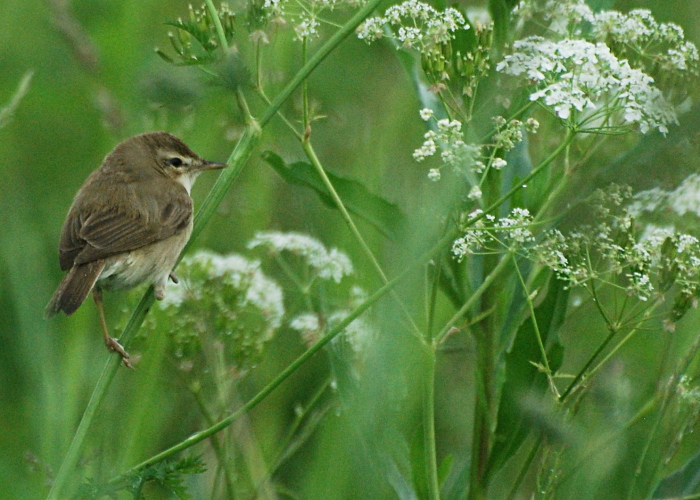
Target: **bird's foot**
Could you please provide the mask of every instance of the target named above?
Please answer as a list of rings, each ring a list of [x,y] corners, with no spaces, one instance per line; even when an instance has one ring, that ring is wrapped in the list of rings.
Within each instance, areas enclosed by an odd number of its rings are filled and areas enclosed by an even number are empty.
[[[173,283],[178,284],[179,284],[179,280],[175,274],[174,272],[170,272],[169,275],[169,277]]]
[[[125,366],[129,368],[134,369],[133,365],[130,362],[130,355],[126,352],[117,339],[110,337],[105,337],[105,343],[109,351],[116,352],[122,357],[122,361]]]

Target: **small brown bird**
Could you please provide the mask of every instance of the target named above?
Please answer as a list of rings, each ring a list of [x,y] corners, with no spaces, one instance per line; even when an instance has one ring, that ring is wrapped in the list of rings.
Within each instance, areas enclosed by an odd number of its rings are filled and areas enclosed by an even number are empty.
[[[193,227],[193,202],[190,196],[190,190],[197,176],[203,171],[222,168],[227,165],[202,159],[177,137],[165,132],[154,132],[134,136],[120,143],[106,157],[100,167],[89,176],[75,197],[63,226],[59,248],[59,261],[61,269],[68,272],[59,285],[45,311],[48,318],[62,310],[67,316],[74,313],[92,290],[102,326],[105,343],[110,350],[119,352],[126,367],[131,367],[128,354],[115,338],[109,335],[102,305],[102,289],[110,290],[129,289],[143,283],[153,284],[155,299],[162,300],[165,296],[165,287],[169,277],[177,284],[177,279],[172,272],[179,255],[189,238]]]

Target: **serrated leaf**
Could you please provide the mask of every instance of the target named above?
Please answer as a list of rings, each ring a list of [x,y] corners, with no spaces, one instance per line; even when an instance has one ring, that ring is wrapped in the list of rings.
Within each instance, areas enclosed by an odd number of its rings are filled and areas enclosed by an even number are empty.
[[[495,473],[519,448],[529,433],[529,428],[524,424],[522,399],[529,394],[541,394],[548,390],[548,381],[542,371],[542,358],[531,317],[527,316],[519,327],[511,349],[505,357],[505,380],[502,391],[497,421],[496,438],[489,464],[489,474]],[[569,292],[564,289],[564,283],[551,276],[548,293],[542,302],[535,310],[535,316],[543,342],[548,347],[547,352],[550,369],[555,372],[560,368],[563,357],[563,348],[559,342],[557,333],[564,320]]]
[[[326,174],[349,212],[357,216],[374,227],[381,233],[390,239],[397,240],[399,232],[404,225],[405,217],[402,211],[395,205],[372,193],[363,185],[357,181],[341,177],[326,170]],[[265,151],[262,155],[263,159],[288,183],[309,188],[316,192],[323,202],[331,208],[338,209],[318,172],[307,162],[297,162],[289,165],[278,155],[270,151]]]
[[[200,456],[189,456],[176,461],[163,461],[146,468],[133,478],[131,482],[132,492],[135,498],[139,498],[141,489],[146,482],[153,481],[169,489],[181,500],[188,500],[192,498],[187,489],[184,483],[184,476],[190,474],[197,474],[205,472],[206,468],[205,464]]]

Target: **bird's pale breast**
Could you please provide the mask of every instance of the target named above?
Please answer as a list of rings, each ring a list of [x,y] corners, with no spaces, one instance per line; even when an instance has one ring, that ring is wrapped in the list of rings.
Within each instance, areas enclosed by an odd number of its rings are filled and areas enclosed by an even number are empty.
[[[192,230],[192,221],[185,230],[168,238],[132,251],[107,258],[107,263],[97,282],[100,287],[109,290],[129,289],[144,283],[155,284],[156,298],[160,299],[164,298],[164,291],[169,275],[173,269],[178,257],[188,240]]]

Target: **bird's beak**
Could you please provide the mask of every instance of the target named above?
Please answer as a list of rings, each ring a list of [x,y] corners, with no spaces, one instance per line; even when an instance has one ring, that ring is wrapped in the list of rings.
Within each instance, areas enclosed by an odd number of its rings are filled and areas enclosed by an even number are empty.
[[[200,171],[211,170],[221,169],[227,167],[227,164],[225,163],[214,162],[205,160],[196,168]]]

